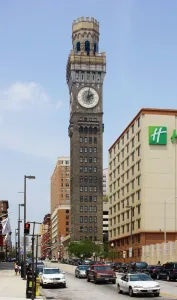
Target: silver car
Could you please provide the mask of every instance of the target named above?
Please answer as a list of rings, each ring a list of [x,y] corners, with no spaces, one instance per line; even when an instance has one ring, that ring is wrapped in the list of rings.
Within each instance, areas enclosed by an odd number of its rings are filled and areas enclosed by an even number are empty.
[[[88,265],[79,265],[75,270],[75,277],[80,278],[86,278],[87,276],[87,272],[86,271],[90,269],[90,266]]]

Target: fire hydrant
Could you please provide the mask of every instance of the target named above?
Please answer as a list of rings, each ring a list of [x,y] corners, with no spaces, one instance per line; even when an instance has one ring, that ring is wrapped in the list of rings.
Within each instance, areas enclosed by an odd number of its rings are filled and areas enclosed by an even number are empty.
[[[40,282],[40,280],[38,276],[36,279],[36,296],[40,296],[39,292]]]

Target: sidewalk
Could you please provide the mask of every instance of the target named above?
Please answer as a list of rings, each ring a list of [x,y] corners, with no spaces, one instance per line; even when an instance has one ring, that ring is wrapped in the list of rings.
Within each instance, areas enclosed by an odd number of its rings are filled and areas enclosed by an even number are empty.
[[[19,275],[15,275],[15,274],[14,270],[4,270],[0,269],[0,300],[25,300],[26,298],[26,281],[21,279],[21,276]],[[37,296],[36,299],[43,299],[43,297],[41,296]]]

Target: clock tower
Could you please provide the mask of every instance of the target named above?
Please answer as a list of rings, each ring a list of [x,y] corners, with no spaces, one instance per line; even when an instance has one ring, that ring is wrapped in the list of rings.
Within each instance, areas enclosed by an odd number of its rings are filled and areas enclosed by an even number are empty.
[[[103,168],[102,160],[103,158],[103,134],[104,130],[103,117],[103,83],[106,70],[106,53],[99,53],[99,22],[93,18],[82,17],[73,22],[72,27],[72,39],[73,49],[70,53],[67,64],[66,71],[66,76],[70,97],[70,119],[68,132],[70,139],[70,146],[71,180],[70,184],[71,190],[71,241],[77,241],[88,238],[98,242],[103,240]]]

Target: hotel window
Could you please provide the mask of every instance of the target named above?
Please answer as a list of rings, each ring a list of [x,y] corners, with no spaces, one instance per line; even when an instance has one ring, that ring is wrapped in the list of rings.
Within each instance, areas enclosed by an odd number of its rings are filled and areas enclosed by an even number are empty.
[[[94,206],[94,212],[97,212],[97,206]]]
[[[84,202],[88,202],[88,197],[86,195],[84,198]]]
[[[89,173],[92,173],[92,166],[89,166]]]
[[[120,148],[120,140],[118,143],[118,151]]]
[[[122,202],[122,210],[124,207],[124,199]]]
[[[88,216],[85,216],[84,219],[84,223],[88,223]]]
[[[129,131],[127,131],[127,141],[129,138]]]
[[[84,187],[80,186],[80,192],[83,192],[83,188]]]
[[[118,175],[120,174],[120,167],[119,165],[117,169]]]
[[[122,221],[124,221],[124,213],[122,213]]]
[[[89,212],[92,212],[92,206],[89,206]]]
[[[127,192],[129,192],[129,184],[127,184]]]
[[[112,157],[112,152],[110,152],[110,160]]]
[[[80,142],[82,143],[83,142],[83,138],[81,136],[80,138]]]
[[[80,153],[83,153],[83,147],[80,147]]]
[[[132,203],[134,203],[134,194],[132,194]]]
[[[95,156],[94,158],[94,163],[98,162],[97,161],[97,158]]]
[[[127,179],[129,179],[129,171],[127,171]]]
[[[127,149],[127,153],[129,153],[129,143],[126,147]]]
[[[97,171],[97,167],[94,167],[94,173],[98,172]]]
[[[137,197],[139,201],[140,199],[140,189],[137,193]]]
[[[92,163],[92,157],[89,157],[89,163]]]
[[[140,175],[139,177],[138,175],[137,180],[138,185],[140,185]]]
[[[89,147],[89,152],[92,153],[92,147]]]
[[[94,147],[94,153],[97,153],[97,147]]]
[[[89,137],[89,143],[92,143],[92,137]]]
[[[80,170],[80,172],[83,172],[83,167],[81,165]]]
[[[89,183],[92,183],[92,176],[89,176]]]
[[[86,192],[88,191],[88,187],[86,185],[84,188],[85,193]]]
[[[134,165],[132,168],[132,175],[134,175]]]
[[[138,214],[140,214],[141,208],[140,210],[140,205],[137,206]]]
[[[84,150],[85,153],[87,153],[87,147],[85,147]]]
[[[95,136],[93,141],[96,145],[97,141],[97,138]]]
[[[132,125],[132,135],[134,132],[134,125]]]
[[[85,212],[88,212],[88,206],[85,206],[84,209]]]
[[[129,206],[129,197],[127,197],[127,206]]]
[[[92,192],[92,186],[89,187],[89,192]]]
[[[124,196],[124,186],[121,190],[122,192],[122,196]]]
[[[134,137],[132,140],[132,149],[134,146]]]
[[[80,206],[80,212],[83,212],[83,206]]]
[[[120,223],[120,215],[118,215],[118,219],[117,217],[118,220],[118,223]]]
[[[88,181],[88,177],[86,175],[84,178],[85,183],[86,182]]]
[[[122,150],[122,158],[124,158],[124,150]]]
[[[127,212],[127,219],[129,219],[129,209]]]
[[[90,216],[89,219],[89,223],[92,223],[92,216]]]
[[[140,156],[140,145],[137,150],[138,152],[138,156]]]
[[[138,171],[140,171],[140,161],[138,161],[137,166]]]
[[[134,189],[134,180],[132,180],[132,189]]]
[[[140,132],[138,132],[137,137],[137,141],[140,142]]]
[[[129,232],[129,224],[125,225],[127,226],[127,232]]]
[[[120,176],[122,177],[122,183],[124,183],[124,175]]]
[[[89,202],[92,202],[92,196],[90,194],[89,198]]]
[[[84,159],[85,164],[86,163],[88,162],[88,158],[86,156]]]
[[[124,145],[124,135],[122,138],[122,145]]]
[[[87,173],[88,172],[88,168],[86,167],[84,167],[84,172]]]
[[[138,127],[140,127],[140,116],[137,121],[138,123]]]
[[[127,159],[127,166],[129,166],[129,156]]]
[[[120,154],[117,155],[118,162],[120,162]]]
[[[83,202],[83,196],[80,196],[80,202]]]
[[[83,223],[83,216],[80,216],[80,223]]]
[[[139,218],[138,223],[138,229],[140,229],[141,225],[141,220]]]
[[[94,190],[94,192],[97,192],[97,187],[95,185]]]
[[[124,170],[124,162],[120,165],[122,165],[122,170]]]
[[[84,182],[83,181],[83,176],[80,176],[80,183]]]
[[[83,160],[83,157],[80,157],[80,161],[82,164]]]
[[[134,151],[132,154],[132,163],[134,160]]]
[[[96,202],[97,202],[97,196],[93,196],[93,201]]]
[[[85,144],[86,143],[88,142],[88,138],[86,136],[84,139]]]
[[[97,218],[98,217],[94,216],[94,223],[97,223]]]

